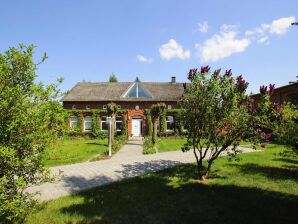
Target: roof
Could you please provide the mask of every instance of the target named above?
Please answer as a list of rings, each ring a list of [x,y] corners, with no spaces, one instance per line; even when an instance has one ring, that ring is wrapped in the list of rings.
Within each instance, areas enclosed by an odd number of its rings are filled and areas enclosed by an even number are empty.
[[[63,97],[62,102],[73,101],[175,101],[179,100],[182,95],[184,90],[183,83],[159,82],[141,82],[143,86],[152,96],[152,98],[124,98],[123,95],[135,82],[79,82],[71,89],[67,95]]]

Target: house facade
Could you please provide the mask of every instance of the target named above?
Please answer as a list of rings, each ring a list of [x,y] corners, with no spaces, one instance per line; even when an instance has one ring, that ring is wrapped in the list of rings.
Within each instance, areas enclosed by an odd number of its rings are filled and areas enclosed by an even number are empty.
[[[82,112],[80,118],[73,113],[69,120],[69,127],[72,128],[82,121],[82,131],[89,132],[92,130],[92,122],[99,122],[99,127],[101,131],[107,130],[107,117],[106,113],[107,105],[112,102],[117,104],[118,110],[122,112],[116,116],[116,127],[117,131],[121,131],[125,122],[127,128],[128,136],[136,137],[146,135],[148,128],[146,113],[150,109],[153,104],[160,103],[165,103],[167,111],[165,117],[164,132],[173,132],[174,130],[175,116],[171,112],[178,108],[178,101],[184,92],[183,83],[177,83],[175,77],[172,77],[170,82],[141,82],[138,78],[133,82],[81,82],[76,84],[62,100],[64,108],[73,112],[78,111]],[[96,111],[97,109],[99,116],[96,120],[92,119],[92,111]]]

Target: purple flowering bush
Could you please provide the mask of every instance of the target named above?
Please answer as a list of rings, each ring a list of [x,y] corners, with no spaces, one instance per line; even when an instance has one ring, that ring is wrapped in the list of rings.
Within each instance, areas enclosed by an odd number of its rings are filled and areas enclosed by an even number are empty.
[[[184,151],[192,150],[196,159],[199,179],[203,180],[207,178],[210,170],[214,161],[224,152],[228,155],[235,156],[238,152],[237,148],[241,141],[250,141],[255,143],[268,142],[272,136],[271,132],[268,133],[264,131],[270,121],[275,115],[271,109],[274,109],[270,102],[269,94],[274,91],[274,85],[270,85],[269,88],[264,86],[261,89],[264,95],[259,105],[256,105],[251,97],[246,94],[248,84],[241,75],[234,78],[231,70],[227,70],[222,74],[220,69],[216,70],[211,74],[209,66],[203,66],[200,70],[196,68],[189,71],[188,76],[190,84],[184,86],[184,93],[179,103],[183,111],[185,119],[185,127],[188,131],[187,142],[182,149]],[[203,166],[203,159],[207,158],[207,166]]]

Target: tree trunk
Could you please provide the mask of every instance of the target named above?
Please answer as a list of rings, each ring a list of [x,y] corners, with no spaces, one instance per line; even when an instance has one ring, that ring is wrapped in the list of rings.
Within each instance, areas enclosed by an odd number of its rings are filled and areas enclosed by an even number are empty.
[[[197,165],[198,179],[200,180],[204,180],[204,174],[203,159],[201,155],[200,158],[198,156],[195,148],[193,148],[193,151],[196,159]]]
[[[152,139],[152,143],[155,147],[157,136],[157,119],[153,119],[153,128]]]

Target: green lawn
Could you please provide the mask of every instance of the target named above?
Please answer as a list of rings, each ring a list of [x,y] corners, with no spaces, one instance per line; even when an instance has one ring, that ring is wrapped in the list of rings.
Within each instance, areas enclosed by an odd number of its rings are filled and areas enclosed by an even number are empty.
[[[272,224],[279,223],[296,223],[298,219],[298,157],[292,154],[279,154],[284,151],[281,146],[271,145],[264,151],[240,155],[240,161],[230,161],[226,158],[221,158],[215,163],[210,179],[203,183],[196,181],[195,164],[183,165],[156,173],[152,173],[139,177],[86,191],[46,203],[35,213],[28,217],[28,223],[34,224],[41,223],[46,224],[69,223],[134,223],[138,224],[165,223],[242,223],[268,223]],[[125,168],[133,171],[138,164]]]
[[[181,148],[186,142],[186,138],[181,138],[178,137],[174,138],[162,138],[158,139],[157,144],[158,151],[161,152],[174,151],[181,150]]]
[[[51,147],[46,150],[46,155],[45,166],[55,166],[59,165],[75,163],[79,162],[83,162],[93,158],[97,155],[102,155],[103,156],[107,149],[107,139],[100,140],[96,139],[88,139],[90,140],[82,139],[74,140],[64,140]]]

